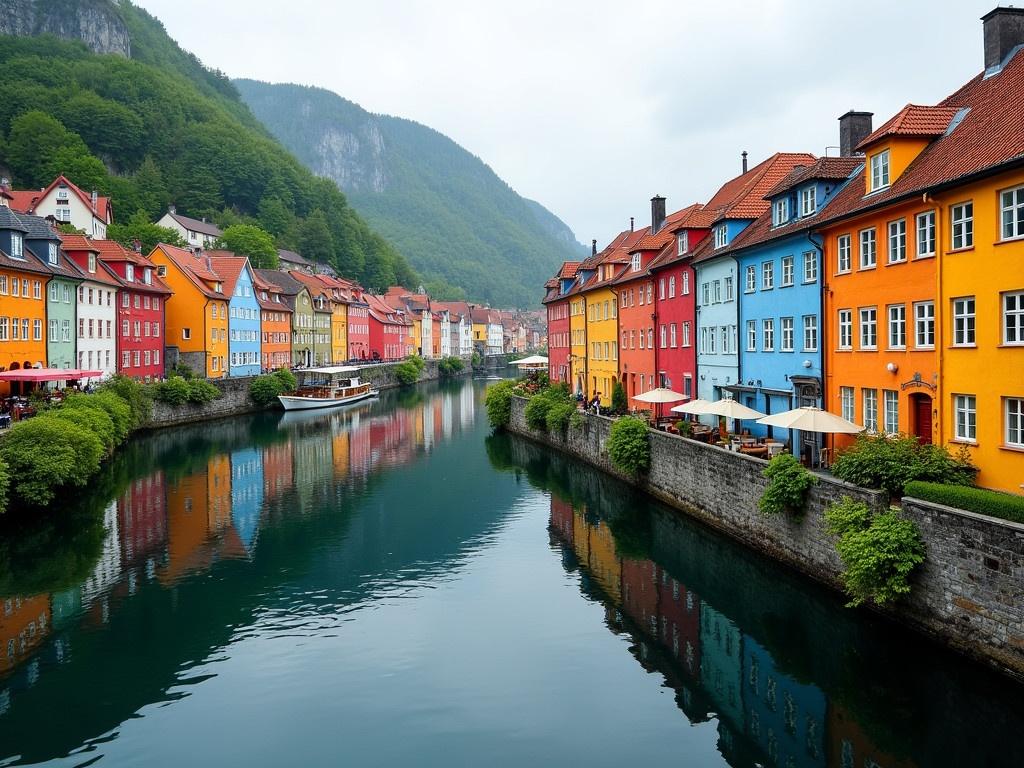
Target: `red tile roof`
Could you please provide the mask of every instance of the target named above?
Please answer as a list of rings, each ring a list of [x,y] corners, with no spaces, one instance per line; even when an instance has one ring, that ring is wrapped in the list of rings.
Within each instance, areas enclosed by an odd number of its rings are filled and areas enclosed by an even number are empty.
[[[667,216],[665,221],[659,232],[645,234],[632,248],[633,252],[643,250],[660,250],[669,242],[674,239],[676,231],[685,225],[692,215],[702,210],[702,206],[698,204],[692,204]]]
[[[986,78],[981,73],[941,102],[939,106],[958,109],[952,122],[954,127],[932,141],[910,164],[888,189],[865,196],[864,170],[840,191],[824,212],[823,223],[835,221],[919,195],[926,191],[937,191],[1024,161],[1024,99],[1018,97],[1024,90],[1024,56],[1017,52],[999,72]]]
[[[889,136],[896,135],[919,137],[941,136],[947,129],[952,119],[958,111],[957,107],[927,106],[908,104],[893,117],[860,142],[855,149],[860,151]]]
[[[84,235],[76,233],[61,233],[60,236],[63,248],[67,251],[89,251],[99,253],[99,246],[92,240]]]
[[[765,198],[771,198],[810,180],[846,180],[858,166],[864,162],[864,158],[859,156],[852,157],[822,157],[809,165],[797,166],[778,184],[766,193]]]
[[[10,198],[10,208],[15,211],[21,213],[31,213],[40,196],[40,192],[33,190],[9,190]]]
[[[228,301],[230,296],[217,292],[208,286],[206,282],[221,282],[222,278],[212,270],[212,265],[207,265],[205,256],[197,257],[190,251],[163,243],[159,243],[156,247],[166,255],[205,296]]]
[[[10,191],[13,200],[11,206],[15,211],[20,210],[25,213],[33,213],[38,202],[47,196],[53,188],[62,182],[78,197],[86,207],[95,213],[97,217],[106,222],[110,220],[111,206],[109,197],[97,196],[97,207],[93,208],[91,196],[64,176],[60,174],[50,185],[41,191]],[[23,210],[17,206],[25,206],[29,206]]]
[[[564,262],[557,276],[557,279],[564,279],[573,277],[576,273],[579,267],[582,262],[569,261]]]
[[[715,214],[712,224],[723,219],[755,219],[768,208],[769,204],[765,199],[765,195],[783,179],[796,165],[809,165],[816,160],[814,155],[806,153],[780,153],[773,155],[746,172],[724,184],[710,201],[704,206],[704,210]]]
[[[224,286],[224,293],[230,297],[234,294],[238,280],[247,262],[247,258],[239,256],[227,251],[208,251],[214,271],[221,276]]]

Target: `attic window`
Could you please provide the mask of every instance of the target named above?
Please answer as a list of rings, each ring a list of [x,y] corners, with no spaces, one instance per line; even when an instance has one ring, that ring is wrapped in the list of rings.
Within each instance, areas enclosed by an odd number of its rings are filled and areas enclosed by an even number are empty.
[[[48,262],[53,265],[58,264],[58,248],[56,243],[50,242],[48,245]]]
[[[267,300],[268,296],[267,297],[267,293],[264,289],[264,291],[261,291],[261,299],[263,300]]]
[[[161,277],[165,277],[167,273],[167,269],[165,265],[159,265],[157,268],[157,275]]]
[[[11,256],[15,258],[22,259],[24,258],[23,251],[23,239],[22,235],[16,232],[11,232]]]
[[[773,207],[773,223],[775,226],[779,226],[785,223],[788,219],[788,200],[784,198],[776,201]]]
[[[726,246],[728,243],[728,233],[726,224],[722,223],[714,229],[714,247],[717,249]]]
[[[93,253],[88,253],[88,272],[92,273],[96,273],[96,255]]]
[[[130,264],[126,264],[125,268],[126,272],[125,271],[126,280],[130,282],[134,282],[135,276],[134,269],[134,265]]]
[[[146,266],[143,273],[143,282],[148,285],[152,283],[152,269]]]
[[[812,216],[816,211],[816,187],[812,185],[801,190],[800,195],[800,213],[801,217],[805,217]]]
[[[216,282],[215,285],[215,291],[218,293],[223,293],[223,283],[221,282]]]
[[[888,149],[871,156],[870,161],[871,174],[870,179],[872,192],[887,188],[890,184],[890,151]]]
[[[634,253],[631,258],[631,268],[633,272],[638,272],[641,268],[641,253]]]
[[[678,236],[678,255],[684,255],[688,250],[688,231],[683,231]]]

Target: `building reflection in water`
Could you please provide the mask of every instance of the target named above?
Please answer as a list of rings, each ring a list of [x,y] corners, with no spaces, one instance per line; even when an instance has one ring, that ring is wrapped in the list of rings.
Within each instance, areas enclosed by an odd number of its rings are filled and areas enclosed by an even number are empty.
[[[567,570],[579,569],[581,589],[605,604],[610,630],[629,633],[634,641],[631,650],[646,669],[660,673],[677,694],[676,703],[693,724],[717,718],[719,751],[732,766],[762,765],[789,768],[910,768],[911,763],[882,752],[845,708],[829,700],[819,688],[784,673],[761,643],[653,560],[619,555],[610,525],[581,504],[577,506],[551,492],[549,529]]]
[[[316,496],[340,482],[365,482],[372,474],[408,463],[474,425],[476,394],[470,381],[461,386],[441,389],[424,398],[419,389],[339,411],[261,415],[224,424],[215,435],[204,427],[183,429],[198,436],[198,447],[182,452],[175,442],[181,435],[168,436],[172,449],[164,461],[151,461],[148,473],[131,479],[117,498],[107,502],[102,514],[104,534],[98,556],[79,585],[39,594],[0,596],[0,716],[17,704],[17,690],[33,686],[48,663],[60,664],[71,650],[64,631],[80,624],[99,630],[111,620],[111,613],[151,580],[165,586],[205,573],[219,561],[252,559],[258,547],[260,526],[266,522],[269,506],[276,504],[275,513],[302,514]],[[251,424],[275,424],[257,434]]]

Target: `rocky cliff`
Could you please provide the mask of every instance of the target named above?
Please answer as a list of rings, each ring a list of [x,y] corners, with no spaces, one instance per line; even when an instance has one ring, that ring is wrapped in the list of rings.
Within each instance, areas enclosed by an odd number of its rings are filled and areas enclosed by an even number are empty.
[[[20,36],[33,36],[49,34],[62,38],[83,41],[93,52],[123,55],[130,58],[131,50],[129,30],[117,7],[109,0],[0,0],[0,34]]]

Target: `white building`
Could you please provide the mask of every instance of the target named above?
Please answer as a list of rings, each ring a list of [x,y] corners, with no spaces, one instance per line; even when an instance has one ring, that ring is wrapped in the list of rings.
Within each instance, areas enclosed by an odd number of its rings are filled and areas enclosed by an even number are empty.
[[[440,356],[444,358],[452,355],[452,345],[451,324],[448,309],[444,309],[437,312],[436,315],[440,324]]]
[[[156,223],[160,226],[172,229],[178,232],[190,248],[200,247],[206,249],[212,248],[223,233],[218,227],[204,219],[198,220],[178,214],[172,205],[167,213]]]
[[[107,227],[113,221],[112,206],[109,198],[100,196],[94,191],[88,194],[62,175],[56,178],[49,186],[39,191],[11,191],[10,207],[15,211],[43,217],[52,216],[58,221],[70,224],[94,239],[106,239]]]
[[[96,257],[95,253],[89,252],[87,267],[83,270],[87,279],[78,286],[77,315],[77,360],[79,368],[90,370],[101,370],[103,378],[115,374],[117,365],[116,352],[118,300],[117,292],[119,284],[116,278]]]
[[[471,356],[473,352],[473,331],[471,318],[465,314],[460,314],[458,328],[459,348],[458,353],[460,356],[467,357]]]
[[[500,355],[504,350],[504,327],[501,321],[500,314],[492,311],[488,320],[487,331],[487,346],[486,351],[488,355]]]

